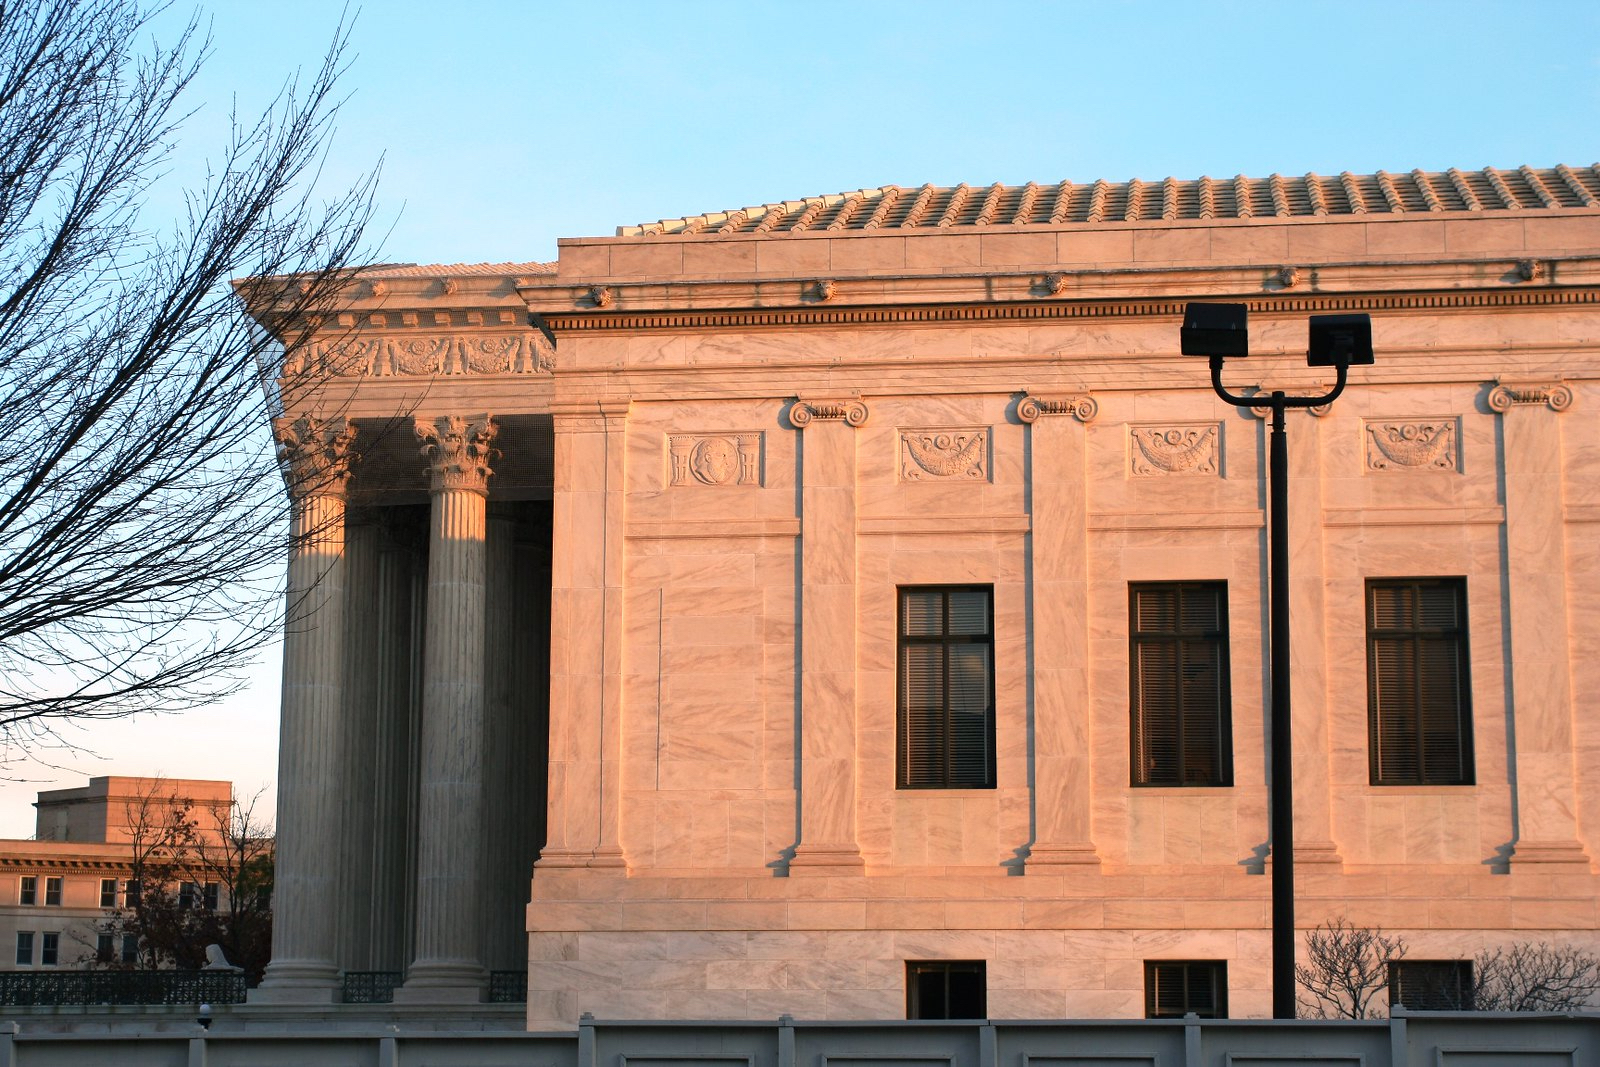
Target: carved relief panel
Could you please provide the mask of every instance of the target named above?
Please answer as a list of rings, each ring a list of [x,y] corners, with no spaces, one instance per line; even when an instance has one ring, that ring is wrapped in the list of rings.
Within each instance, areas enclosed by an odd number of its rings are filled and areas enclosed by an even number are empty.
[[[1220,462],[1220,424],[1214,422],[1190,424],[1163,424],[1129,425],[1129,471],[1132,476],[1143,477],[1180,474],[1218,475]]]
[[[932,429],[903,429],[899,430],[900,476],[902,481],[957,480],[984,481],[989,479],[989,447],[990,433],[988,428],[936,428]]]
[[[1391,419],[1363,419],[1365,469],[1369,471],[1428,470],[1456,471],[1458,467],[1458,421],[1454,416],[1403,420]]]
[[[761,484],[761,470],[762,433],[752,432],[686,434],[673,434],[668,437],[669,465],[669,484],[673,486],[732,486]]]

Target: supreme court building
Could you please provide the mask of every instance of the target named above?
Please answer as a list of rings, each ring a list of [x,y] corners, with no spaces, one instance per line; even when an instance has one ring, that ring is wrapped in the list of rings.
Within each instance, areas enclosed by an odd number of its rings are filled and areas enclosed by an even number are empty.
[[[1177,354],[1186,301],[1248,303],[1251,357],[1227,364],[1232,387],[1318,392],[1333,375],[1304,361],[1310,314],[1369,313],[1377,356],[1331,407],[1289,414],[1295,853],[1302,930],[1335,918],[1404,935],[1416,961],[1469,961],[1480,948],[1537,940],[1600,946],[1600,167],[873,189],[672,219],[561,242],[556,262],[374,267],[353,275],[346,307],[287,357],[286,378],[316,381],[275,426],[299,494],[285,656],[274,960],[258,998],[279,1003],[338,1001],[347,973],[399,973],[398,1003],[441,1006],[485,999],[492,973],[526,973],[529,1027],[573,1027],[584,1011],[605,1018],[905,1018],[941,989],[993,1018],[1142,1017],[1150,1005],[1243,1017],[1270,1013],[1265,424],[1213,395],[1205,362]]]

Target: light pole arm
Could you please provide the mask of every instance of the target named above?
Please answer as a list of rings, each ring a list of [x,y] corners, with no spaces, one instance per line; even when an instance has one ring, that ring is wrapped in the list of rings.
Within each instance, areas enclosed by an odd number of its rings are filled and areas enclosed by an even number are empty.
[[[1270,393],[1259,393],[1248,397],[1230,392],[1222,382],[1223,356],[1209,356],[1212,383],[1215,393],[1222,399],[1235,407],[1246,408],[1271,407],[1277,410],[1289,408],[1312,408],[1333,402],[1346,388],[1348,377],[1348,362],[1335,362],[1337,375],[1334,387],[1324,395],[1312,397],[1289,396],[1280,391]]]

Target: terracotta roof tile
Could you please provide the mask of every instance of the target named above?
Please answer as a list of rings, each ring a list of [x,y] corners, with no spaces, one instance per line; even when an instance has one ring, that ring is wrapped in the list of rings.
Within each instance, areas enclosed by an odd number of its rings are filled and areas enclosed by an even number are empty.
[[[458,277],[491,275],[522,276],[554,275],[558,265],[554,262],[499,262],[492,263],[415,264],[411,263],[378,264],[363,268],[359,271],[363,278],[403,278],[453,276]]]
[[[708,233],[784,235],[820,230],[849,232],[1088,223],[1267,218],[1590,208],[1600,206],[1600,164],[1578,167],[1496,169],[1393,173],[1250,177],[1216,179],[1075,183],[938,187],[927,185],[912,189],[892,185],[617,228],[618,237],[643,237]]]

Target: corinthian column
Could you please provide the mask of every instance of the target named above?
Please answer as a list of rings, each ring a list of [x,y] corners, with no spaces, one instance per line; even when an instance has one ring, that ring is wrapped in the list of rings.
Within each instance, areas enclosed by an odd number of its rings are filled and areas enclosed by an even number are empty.
[[[485,982],[480,929],[483,904],[483,828],[486,703],[484,682],[486,553],[485,549],[488,461],[496,427],[485,414],[468,418],[450,416],[416,422],[415,431],[430,462],[431,511],[422,702],[415,953],[404,987],[395,994],[400,1002],[477,1001]]]
[[[269,1002],[332,1002],[338,993],[334,902],[340,851],[344,637],[344,510],[353,429],[342,420],[301,419],[278,419],[274,425],[292,501],[292,538],[287,586],[278,786],[272,962],[252,999]]]

